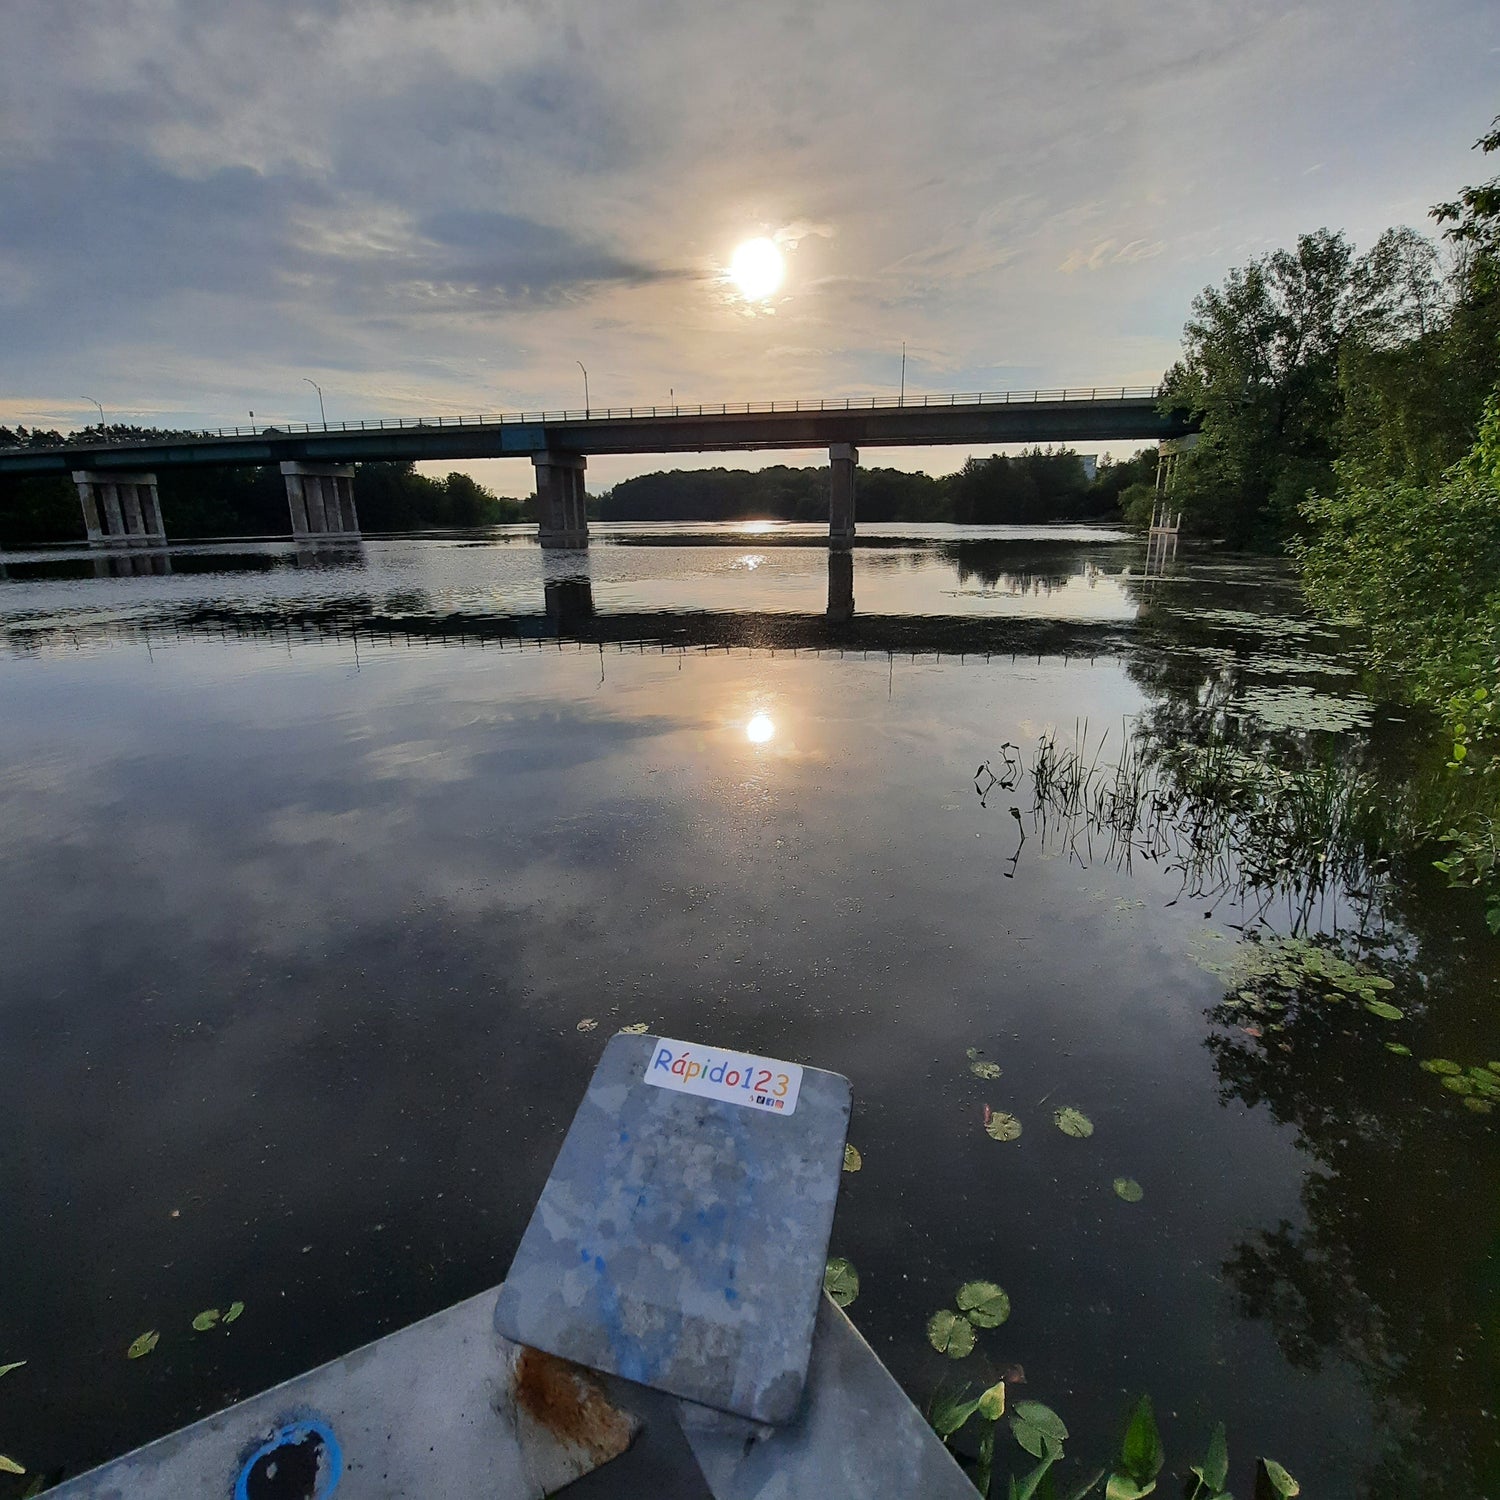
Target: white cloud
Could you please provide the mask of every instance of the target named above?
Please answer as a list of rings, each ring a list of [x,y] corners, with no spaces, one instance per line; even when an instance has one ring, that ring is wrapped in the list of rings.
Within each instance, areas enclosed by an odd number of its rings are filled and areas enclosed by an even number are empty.
[[[189,422],[306,416],[302,374],[315,373],[340,415],[529,409],[573,399],[579,357],[607,401],[724,400],[893,389],[901,342],[908,343],[908,390],[1135,382],[1145,348],[1171,354],[1193,294],[1239,259],[1327,222],[1368,243],[1398,204],[1407,219],[1483,171],[1468,149],[1494,112],[1488,57],[1500,35],[1500,12],[1486,0],[1437,0],[1420,11],[1401,0],[1267,0],[1229,9],[1192,0],[1063,0],[1044,8],[998,7],[985,0],[834,0],[692,7],[673,0],[559,0],[502,7],[470,0],[267,0],[220,8],[185,0],[53,0],[9,15],[0,65],[0,306],[6,310],[6,409],[69,411],[86,388],[112,409]],[[788,249],[788,282],[765,316],[748,317],[718,280],[734,244],[763,232]]]
[[[1069,274],[1079,270],[1098,271],[1110,265],[1129,264],[1155,258],[1166,249],[1165,241],[1137,238],[1122,244],[1112,236],[1087,249],[1073,249],[1058,267],[1062,273]]]

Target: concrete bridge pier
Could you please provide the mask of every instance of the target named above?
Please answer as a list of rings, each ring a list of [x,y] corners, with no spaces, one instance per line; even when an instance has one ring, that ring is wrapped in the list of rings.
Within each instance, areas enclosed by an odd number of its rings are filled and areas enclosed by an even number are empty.
[[[549,549],[582,549],[589,545],[584,476],[587,461],[583,455],[546,451],[533,454],[539,525],[540,546]]]
[[[294,537],[333,535],[359,536],[359,526],[353,492],[354,468],[349,466],[306,463],[298,461],[282,461],[279,466],[285,482]]]
[[[830,446],[829,450],[831,475],[829,540],[832,547],[850,547],[855,534],[855,494],[858,453],[854,445],[849,443],[838,443]]]
[[[159,503],[155,473],[103,473],[78,469],[72,475],[80,497],[89,544],[110,546],[123,544],[158,545],[166,542]]]

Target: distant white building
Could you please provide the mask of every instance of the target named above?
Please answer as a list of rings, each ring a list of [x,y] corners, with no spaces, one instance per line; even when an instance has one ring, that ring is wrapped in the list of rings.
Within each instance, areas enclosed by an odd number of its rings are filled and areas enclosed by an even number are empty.
[[[1099,454],[1079,454],[1078,457],[1087,479],[1093,481],[1097,474]]]

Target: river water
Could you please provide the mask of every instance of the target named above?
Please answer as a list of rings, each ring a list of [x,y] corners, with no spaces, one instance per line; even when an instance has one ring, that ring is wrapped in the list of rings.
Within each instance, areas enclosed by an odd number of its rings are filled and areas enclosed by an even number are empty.
[[[1131,1400],[1149,1391],[1179,1475],[1224,1420],[1239,1494],[1255,1454],[1275,1456],[1317,1497],[1499,1495],[1500,1157],[1486,1090],[1455,1091],[1420,1061],[1500,1059],[1499,970],[1478,906],[1413,857],[1340,847],[1321,862],[1247,830],[1245,782],[1288,764],[1361,783],[1372,809],[1426,772],[1419,726],[1362,694],[1348,640],[1308,618],[1282,566],[1187,549],[1151,578],[1141,543],[1107,531],[873,527],[833,559],[809,527],[598,528],[589,553],[544,555],[523,530],[382,540],[302,552],[282,541],[188,547],[118,563],[67,551],[5,558],[0,576],[0,1362],[28,1361],[0,1383],[0,1447],[36,1473],[73,1473],[500,1280],[604,1040],[622,1025],[831,1067],[853,1080],[859,1171],[846,1175],[831,1248],[859,1270],[851,1316],[919,1403],[943,1381],[993,1382],[1057,1409],[1070,1428],[1069,1469],[1108,1460]],[[958,1362],[928,1344],[926,1321],[977,1277],[1005,1287],[1013,1313]],[[195,1313],[244,1302],[234,1326],[193,1333]],[[1207,736],[1218,771],[1171,756]],[[998,1470],[1022,1474],[1032,1461],[1005,1435]],[[1019,1119],[1019,1139],[992,1139],[985,1111]],[[1064,1106],[1094,1126],[1082,1140],[1056,1128]],[[145,1330],[162,1334],[148,1358],[124,1357]]]

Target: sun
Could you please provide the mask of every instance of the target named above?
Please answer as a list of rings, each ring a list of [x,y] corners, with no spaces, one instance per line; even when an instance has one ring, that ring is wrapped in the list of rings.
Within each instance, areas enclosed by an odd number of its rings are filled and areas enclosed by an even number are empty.
[[[782,253],[770,238],[759,237],[740,244],[733,253],[730,268],[730,276],[744,298],[753,301],[764,300],[774,293],[781,284],[785,268]]]

